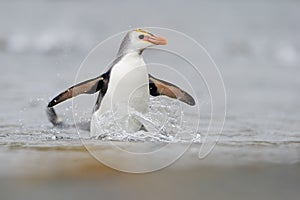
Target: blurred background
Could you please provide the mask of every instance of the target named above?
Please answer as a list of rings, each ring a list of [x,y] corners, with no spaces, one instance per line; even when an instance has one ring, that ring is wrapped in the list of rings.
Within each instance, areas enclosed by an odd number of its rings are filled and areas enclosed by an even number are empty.
[[[300,94],[299,90],[300,82],[300,2],[296,0],[212,1],[109,1],[85,0],[0,0],[0,89],[1,93],[0,104],[0,199],[81,199],[85,198],[104,199],[184,199],[298,199],[300,195],[299,189],[300,177]],[[132,28],[153,26],[168,28],[184,32],[204,46],[215,61],[223,78],[227,94],[227,115],[225,127],[219,143],[211,154],[202,161],[197,158],[197,146],[191,147],[184,157],[170,167],[153,173],[137,175],[120,173],[104,166],[94,159],[83,147],[74,129],[64,131],[53,130],[46,118],[44,111],[46,104],[55,94],[72,85],[79,66],[89,52],[100,42],[112,35]],[[64,110],[67,114],[69,103]],[[58,137],[53,138],[54,131]]]

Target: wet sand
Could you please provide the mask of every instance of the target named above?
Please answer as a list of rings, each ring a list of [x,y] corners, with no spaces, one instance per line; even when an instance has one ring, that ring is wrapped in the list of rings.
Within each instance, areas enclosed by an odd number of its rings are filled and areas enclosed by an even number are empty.
[[[121,199],[238,199],[298,199],[300,193],[298,189],[300,181],[300,162],[288,163],[282,160],[262,160],[261,158],[267,156],[264,150],[271,148],[264,145],[249,149],[245,151],[230,151],[231,148],[217,147],[209,156],[202,160],[197,159],[197,150],[193,146],[186,152],[184,156],[171,166],[155,172],[143,174],[130,174],[117,171],[103,165],[89,154],[81,145],[74,147],[30,147],[26,148],[15,146],[16,147],[1,148],[1,156],[12,156],[8,162],[1,162],[1,173],[0,192],[3,199]],[[271,158],[275,158],[273,154],[277,154],[278,150],[274,149],[268,153]],[[298,147],[294,149],[299,156],[300,148],[298,143]]]

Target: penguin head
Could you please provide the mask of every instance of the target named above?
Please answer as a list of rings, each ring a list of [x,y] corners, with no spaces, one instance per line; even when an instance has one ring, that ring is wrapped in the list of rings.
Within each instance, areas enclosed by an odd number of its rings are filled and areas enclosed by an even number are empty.
[[[167,44],[167,40],[163,37],[153,35],[153,34],[141,29],[137,29],[135,30],[129,31],[124,38],[120,47],[118,55],[123,54],[130,52],[138,51],[140,52],[146,48],[151,46],[158,45],[163,45]]]

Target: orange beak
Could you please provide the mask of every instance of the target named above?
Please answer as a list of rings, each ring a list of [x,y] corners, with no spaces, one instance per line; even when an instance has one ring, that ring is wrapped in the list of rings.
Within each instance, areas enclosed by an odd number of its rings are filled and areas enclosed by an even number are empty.
[[[145,35],[144,40],[154,44],[157,45],[165,45],[167,44],[167,40],[165,38],[158,36],[146,36]]]

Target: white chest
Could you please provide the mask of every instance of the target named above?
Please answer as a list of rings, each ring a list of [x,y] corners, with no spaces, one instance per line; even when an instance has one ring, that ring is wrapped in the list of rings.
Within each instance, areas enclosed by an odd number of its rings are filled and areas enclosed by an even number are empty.
[[[91,135],[99,134],[100,131],[96,128],[97,126],[97,119],[101,119],[101,116],[109,111],[113,113],[116,117],[114,120],[119,127],[130,132],[139,130],[141,126],[141,123],[132,117],[130,113],[132,110],[144,113],[148,110],[149,102],[149,81],[148,72],[145,63],[143,59],[140,55],[136,54],[127,54],[113,67],[110,76],[107,92],[103,98],[99,108],[94,114],[92,119],[91,130]],[[120,120],[116,120],[117,117]]]
[[[145,63],[143,59],[140,55],[136,54],[128,54],[123,57],[112,69],[109,82],[108,91],[108,95],[113,95],[113,96],[117,95],[119,100],[126,97],[126,96],[131,95],[130,93],[134,92],[134,90],[138,90],[143,88],[147,85],[148,88],[148,74],[147,69]]]
[[[113,103],[124,103],[129,105],[130,107],[137,108],[140,106],[136,104],[135,100],[141,101],[149,99],[149,87],[148,72],[145,63],[143,59],[140,55],[136,54],[128,54],[123,57],[112,69],[109,82],[107,93],[105,96]]]

